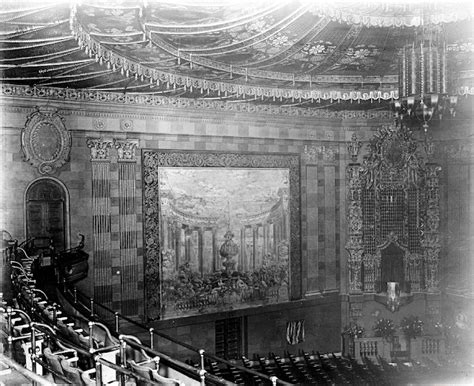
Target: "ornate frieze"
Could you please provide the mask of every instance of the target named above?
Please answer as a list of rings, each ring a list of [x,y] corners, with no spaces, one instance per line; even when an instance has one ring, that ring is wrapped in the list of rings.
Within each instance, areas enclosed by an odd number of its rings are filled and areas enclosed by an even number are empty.
[[[389,120],[393,118],[393,113],[387,110],[367,111],[352,110],[334,111],[326,109],[320,109],[302,108],[289,106],[281,107],[270,105],[257,105],[238,103],[231,103],[215,100],[203,100],[187,98],[168,97],[157,95],[132,95],[115,92],[107,92],[87,89],[81,90],[65,88],[37,87],[1,84],[0,89],[0,96],[28,98],[74,102],[83,103],[92,103],[102,105],[116,105],[171,108],[176,109],[214,110],[219,112],[259,114],[279,116],[288,116],[314,118],[349,120],[353,119],[376,120]],[[73,113],[77,114],[83,113],[79,110]]]
[[[124,140],[115,139],[114,144],[117,151],[117,157],[118,161],[132,162],[136,162],[136,150],[138,147],[138,140],[132,140],[128,139]]]
[[[48,107],[35,107],[36,110],[28,116],[25,126],[21,134],[21,145],[25,160],[38,169],[41,174],[52,174],[59,168],[69,160],[71,145],[71,136],[63,122],[63,117],[59,115],[56,109]]]
[[[113,141],[108,139],[96,138],[87,138],[87,145],[90,149],[91,155],[91,161],[110,161],[110,157],[109,150],[112,146]]]

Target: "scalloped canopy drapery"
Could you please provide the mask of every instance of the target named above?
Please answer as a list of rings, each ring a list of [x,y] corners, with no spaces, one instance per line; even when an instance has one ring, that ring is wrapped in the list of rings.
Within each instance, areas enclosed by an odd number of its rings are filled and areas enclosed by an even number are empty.
[[[472,94],[474,90],[472,63],[473,55],[473,8],[470,1],[436,2],[388,2],[284,0],[236,1],[227,0],[203,1],[175,0],[115,0],[67,2],[55,0],[36,2],[6,0],[2,4],[0,18],[2,22],[0,71],[2,84],[96,90],[102,92],[116,92],[244,103],[341,109],[348,103],[358,102],[359,108],[383,108],[383,104],[398,98],[398,60],[400,48],[413,41],[423,28],[436,29],[445,39],[451,76],[450,88],[459,94]]]

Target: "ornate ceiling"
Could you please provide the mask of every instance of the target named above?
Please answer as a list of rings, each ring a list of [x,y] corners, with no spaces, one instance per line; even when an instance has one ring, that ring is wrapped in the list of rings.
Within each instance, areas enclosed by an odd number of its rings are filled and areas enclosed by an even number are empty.
[[[338,109],[352,102],[352,108],[377,108],[398,97],[398,55],[400,47],[413,41],[422,28],[433,28],[445,36],[451,79],[451,90],[461,94],[473,94],[473,8],[470,1],[460,2],[389,2],[335,1],[323,3],[309,0],[211,1],[170,0],[114,1],[20,1],[4,0],[0,12],[1,27],[0,67],[2,83],[68,89],[89,89],[102,92],[163,96],[244,103]]]

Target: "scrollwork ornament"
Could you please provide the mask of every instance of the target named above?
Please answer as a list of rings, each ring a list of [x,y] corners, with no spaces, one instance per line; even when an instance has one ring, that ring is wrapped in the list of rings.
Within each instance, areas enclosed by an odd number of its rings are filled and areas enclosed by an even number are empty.
[[[347,149],[353,163],[356,163],[358,158],[359,152],[362,146],[362,144],[358,139],[356,133],[352,133],[351,141],[347,144]]]
[[[36,111],[29,115],[21,134],[21,146],[25,160],[38,169],[39,173],[45,175],[52,174],[69,160],[72,143],[71,135],[64,125],[62,116],[60,116],[55,108],[47,107],[36,107]]]

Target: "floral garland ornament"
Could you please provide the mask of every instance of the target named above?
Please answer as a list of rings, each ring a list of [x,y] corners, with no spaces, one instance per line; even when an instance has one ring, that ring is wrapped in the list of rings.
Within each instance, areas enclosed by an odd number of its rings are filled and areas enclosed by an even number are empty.
[[[388,319],[382,318],[378,320],[373,328],[376,337],[380,337],[384,338],[387,342],[391,342],[396,332],[396,328],[394,322],[390,319]]]

